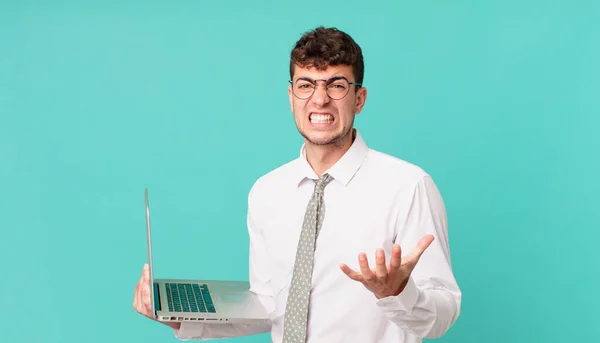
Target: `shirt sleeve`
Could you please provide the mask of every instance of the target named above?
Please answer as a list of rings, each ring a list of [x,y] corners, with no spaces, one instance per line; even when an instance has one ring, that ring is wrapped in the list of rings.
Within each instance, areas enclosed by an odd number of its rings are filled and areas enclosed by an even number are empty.
[[[256,223],[254,219],[254,203],[251,190],[249,197],[248,205],[247,222],[250,246],[249,247],[249,275],[250,291],[254,293],[271,318],[275,308],[273,295],[271,289],[271,276],[267,252],[261,229]],[[252,324],[230,323],[223,324],[217,323],[182,322],[179,329],[173,329],[175,337],[181,340],[206,340],[220,338],[227,338],[245,336],[269,332],[271,329],[271,323]]]
[[[436,338],[444,335],[459,316],[462,295],[453,274],[449,250],[447,216],[442,197],[432,179],[427,175],[419,180],[416,187],[407,211],[399,216],[397,236],[396,242],[401,246],[403,256],[408,254],[422,237],[428,234],[434,235],[434,240],[421,256],[411,275],[405,288],[399,295],[378,299],[377,303],[389,319],[401,328],[421,338]]]

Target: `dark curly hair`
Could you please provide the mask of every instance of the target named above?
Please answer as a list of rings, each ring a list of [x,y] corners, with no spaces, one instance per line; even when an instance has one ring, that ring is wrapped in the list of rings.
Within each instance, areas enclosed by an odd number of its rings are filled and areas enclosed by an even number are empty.
[[[326,28],[321,26],[313,30],[306,32],[296,43],[291,53],[290,66],[290,80],[293,79],[294,66],[305,67],[314,67],[320,70],[325,70],[328,66],[347,65],[351,66],[357,83],[362,84],[364,75],[364,64],[361,47],[347,34],[335,28]]]

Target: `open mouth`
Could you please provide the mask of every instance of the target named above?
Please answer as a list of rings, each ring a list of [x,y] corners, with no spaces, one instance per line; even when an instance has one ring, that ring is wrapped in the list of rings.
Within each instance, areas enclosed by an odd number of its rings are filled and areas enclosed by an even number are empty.
[[[311,114],[309,117],[310,122],[313,124],[330,124],[334,122],[334,118],[332,115],[328,114]]]

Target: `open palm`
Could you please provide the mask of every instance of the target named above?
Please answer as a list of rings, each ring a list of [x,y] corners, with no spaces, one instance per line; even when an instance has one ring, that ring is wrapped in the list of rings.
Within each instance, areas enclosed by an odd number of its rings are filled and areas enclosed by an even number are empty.
[[[395,296],[401,293],[407,283],[410,276],[421,256],[434,239],[433,235],[427,235],[420,239],[415,248],[408,255],[401,257],[401,247],[396,244],[392,247],[392,253],[389,264],[386,264],[385,257],[383,249],[377,249],[376,254],[376,261],[375,268],[370,268],[366,254],[362,251],[358,256],[360,271],[355,271],[345,264],[340,265],[341,270],[350,278],[361,283],[379,299],[390,296]]]

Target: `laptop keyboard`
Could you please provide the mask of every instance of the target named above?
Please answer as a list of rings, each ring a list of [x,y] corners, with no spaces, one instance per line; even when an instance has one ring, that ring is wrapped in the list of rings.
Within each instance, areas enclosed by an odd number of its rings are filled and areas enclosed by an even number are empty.
[[[169,311],[182,312],[201,312],[216,313],[216,312],[207,284],[177,283],[166,283],[165,285],[166,289]]]

